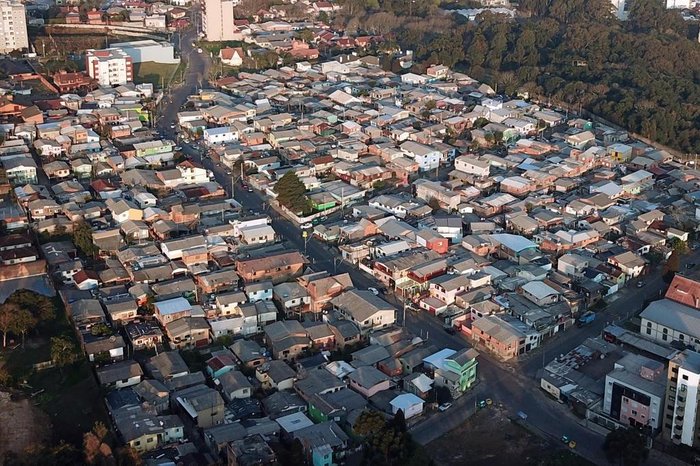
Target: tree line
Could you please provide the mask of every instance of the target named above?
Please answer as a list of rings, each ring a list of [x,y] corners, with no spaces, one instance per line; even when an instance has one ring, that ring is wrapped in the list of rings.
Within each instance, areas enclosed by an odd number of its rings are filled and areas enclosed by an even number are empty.
[[[700,152],[700,45],[686,37],[688,27],[676,10],[666,10],[659,0],[639,0],[632,3],[628,21],[622,23],[612,16],[609,0],[521,0],[516,20],[484,12],[472,23],[461,15],[440,13],[436,2],[412,2],[408,0],[345,0],[345,8],[335,21],[359,33],[382,34],[389,44],[413,51],[419,70],[427,65],[441,63],[468,74],[509,95],[525,90],[530,94],[566,104],[573,109],[584,108],[634,132],[668,146],[690,153]],[[449,3],[449,7],[473,6],[463,1]]]

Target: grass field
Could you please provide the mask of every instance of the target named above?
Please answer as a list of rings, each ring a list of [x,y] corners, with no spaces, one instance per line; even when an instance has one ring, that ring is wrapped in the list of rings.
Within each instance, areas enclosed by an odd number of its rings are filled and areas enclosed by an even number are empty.
[[[176,64],[166,64],[151,62],[144,62],[142,63],[134,63],[134,82],[138,84],[145,83],[152,83],[154,86],[159,88],[168,86],[173,78],[176,71],[180,65]]]

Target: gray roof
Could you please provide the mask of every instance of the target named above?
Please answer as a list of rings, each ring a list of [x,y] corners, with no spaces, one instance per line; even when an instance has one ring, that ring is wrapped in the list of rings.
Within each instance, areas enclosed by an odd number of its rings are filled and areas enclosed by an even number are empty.
[[[245,375],[241,372],[236,370],[232,370],[227,372],[218,378],[222,388],[225,393],[230,393],[241,389],[248,388],[252,388],[252,385]]]
[[[372,345],[359,350],[352,353],[352,357],[353,363],[359,361],[365,364],[373,365],[382,360],[390,357],[389,353],[384,346],[378,345]]]
[[[333,448],[343,446],[348,442],[349,438],[341,428],[334,422],[330,421],[309,426],[294,432],[294,437],[299,439],[305,447],[309,450],[327,445]]]
[[[296,373],[286,362],[279,360],[272,360],[264,365],[268,367],[266,372],[271,379],[276,383],[278,383],[288,379],[296,377]],[[259,366],[258,370],[263,371]]]
[[[296,411],[305,411],[307,404],[296,392],[283,390],[282,391],[278,391],[263,399],[262,402],[266,413],[272,418],[287,414]]]
[[[379,311],[388,310],[395,310],[392,305],[367,290],[349,290],[335,298],[330,302],[336,307],[353,316],[356,321],[362,322],[371,317]]]
[[[112,415],[116,426],[123,439],[127,442],[137,439],[145,435],[162,432],[166,429],[170,429],[178,426],[184,427],[182,422],[179,417],[175,415],[155,416],[147,413],[140,407],[135,409],[125,408],[114,411]]]
[[[700,314],[697,310],[668,299],[662,299],[651,303],[640,315],[641,319],[646,319],[695,338],[700,338]]]
[[[178,351],[172,351],[168,352],[164,352],[150,358],[146,363],[146,367],[153,377],[161,380],[169,378],[174,374],[183,372],[188,373],[189,371],[188,367],[184,360],[180,355]]]
[[[345,387],[345,384],[329,372],[322,368],[309,371],[305,378],[295,381],[295,388],[300,395],[307,399],[315,394],[319,394]]]
[[[132,377],[144,375],[140,365],[135,361],[123,361],[117,363],[104,366],[96,370],[97,376],[101,384],[106,385],[114,383],[120,380],[128,379]]]
[[[362,366],[348,375],[348,378],[360,386],[368,389],[389,379],[389,377],[385,374],[372,366]]]
[[[255,341],[242,339],[234,342],[229,348],[240,361],[244,363],[263,357],[261,347]]]

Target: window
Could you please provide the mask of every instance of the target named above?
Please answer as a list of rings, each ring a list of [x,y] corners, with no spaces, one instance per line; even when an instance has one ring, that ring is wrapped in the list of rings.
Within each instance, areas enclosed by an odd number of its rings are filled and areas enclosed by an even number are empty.
[[[668,333],[668,329],[667,328],[663,328],[662,331],[665,335],[666,334]]]
[[[668,335],[667,334],[663,334],[662,336],[662,340],[665,341],[667,341],[668,337]]]
[[[651,322],[647,322],[647,327],[650,328],[652,327],[652,323]]]
[[[688,375],[684,374],[682,376],[683,381],[684,380],[688,380]]]
[[[646,331],[647,334],[650,335],[652,334],[652,330],[649,328],[647,328]]]

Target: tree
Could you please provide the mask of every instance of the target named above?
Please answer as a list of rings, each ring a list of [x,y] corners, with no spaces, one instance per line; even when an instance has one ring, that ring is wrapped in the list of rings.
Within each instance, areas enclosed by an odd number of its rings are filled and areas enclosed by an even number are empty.
[[[105,439],[109,431],[103,423],[98,421],[93,427],[92,431],[85,433],[83,437],[83,453],[87,464],[114,464],[114,459],[111,448],[105,441]]]
[[[93,242],[92,231],[91,227],[85,221],[79,221],[73,225],[73,241],[76,247],[87,257],[93,257],[98,253],[99,249]]]
[[[274,186],[274,190],[278,194],[277,199],[279,203],[296,213],[304,213],[311,210],[310,202],[305,194],[306,188],[293,171],[287,171]]]
[[[36,319],[41,322],[55,319],[55,307],[50,299],[31,290],[19,290],[12,294],[7,300],[7,302],[13,303],[24,309],[29,310]]]
[[[616,462],[621,465],[628,466],[637,466],[647,458],[649,452],[646,446],[645,436],[640,431],[630,427],[625,429],[621,428],[611,431],[606,437],[603,448],[610,463]]]
[[[126,446],[115,449],[115,457],[119,466],[141,466],[144,464],[143,460],[140,456],[136,450],[129,446]]]
[[[394,417],[392,421],[393,428],[397,431],[403,433],[407,431],[407,427],[405,417],[403,410],[399,409]]]
[[[6,303],[0,306],[0,330],[3,335],[3,348],[6,348],[7,336],[10,331],[13,331],[16,315],[20,312],[20,308],[16,304],[10,303]]]
[[[435,197],[431,197],[428,201],[427,203],[429,207],[435,211],[439,210],[441,207],[440,201],[436,198]]]
[[[76,359],[78,355],[76,346],[74,344],[68,337],[61,336],[57,337],[52,337],[50,344],[50,353],[52,361],[60,368],[72,364]]]
[[[11,326],[10,330],[15,334],[20,334],[22,337],[22,346],[24,346],[26,333],[32,329],[36,324],[37,320],[28,309],[20,308],[14,316]]]

